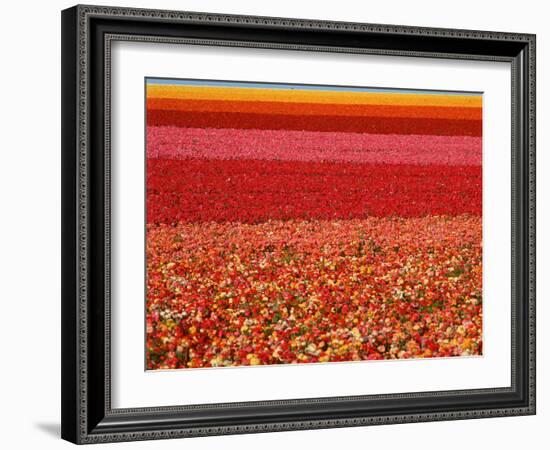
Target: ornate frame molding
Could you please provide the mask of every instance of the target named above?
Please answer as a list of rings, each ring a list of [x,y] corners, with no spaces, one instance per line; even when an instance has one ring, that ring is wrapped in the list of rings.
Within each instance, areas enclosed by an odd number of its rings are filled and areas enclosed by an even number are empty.
[[[64,43],[63,58],[63,112],[64,204],[63,221],[65,225],[63,257],[63,378],[72,380],[63,390],[63,437],[77,443],[91,443],[321,428],[535,414],[535,60],[535,35],[523,34],[294,19],[90,6],[77,6],[63,12]],[[513,255],[513,271],[518,257],[525,253],[525,278],[518,278],[528,295],[517,300],[525,303],[524,317],[517,317],[513,308],[513,328],[520,319],[526,350],[520,362],[516,360],[516,343],[513,347],[513,382],[511,388],[370,396],[360,397],[363,401],[398,399],[405,401],[424,398],[428,394],[434,397],[490,395],[517,392],[517,380],[524,384],[527,397],[509,406],[406,413],[376,414],[352,417],[275,421],[263,423],[177,426],[164,425],[156,428],[141,424],[140,417],[153,415],[158,425],[167,414],[185,413],[190,407],[147,408],[112,410],[110,400],[110,293],[109,289],[110,209],[110,47],[115,40],[253,47],[260,48],[444,58],[507,61],[512,64],[513,107],[512,140],[515,170],[525,178],[526,193],[514,177],[514,188],[519,199],[512,226],[514,230],[513,248],[519,245],[521,255]],[[154,22],[179,26],[194,25],[214,27],[239,25],[253,33],[257,30],[286,31],[319,30],[342,33],[376,34],[381,40],[384,36],[446,38],[472,41],[472,52],[448,53],[441,51],[373,48],[223,39],[157,36],[110,32],[100,36],[104,50],[102,62],[105,73],[103,100],[105,122],[103,126],[104,170],[103,180],[93,179],[90,165],[93,118],[90,114],[92,96],[98,95],[89,80],[98,73],[93,61],[92,39],[95,35],[90,24],[97,19],[135,20],[145,25]],[[89,320],[92,283],[90,268],[97,261],[89,256],[92,251],[90,233],[97,220],[103,220],[103,245],[105,270],[103,331],[104,353],[103,408],[90,402],[91,387],[90,350],[97,340],[91,341],[90,336],[97,324]],[[201,406],[193,407],[207,411],[213,408],[252,406],[287,406],[346,401],[352,398],[316,399]],[[482,41],[492,41],[504,44],[516,44],[521,50],[516,56],[476,53],[476,44]],[[92,186],[99,182],[103,183],[105,217],[92,217],[95,211],[91,206]],[[135,426],[118,426],[121,420],[128,422],[129,417],[135,417]],[[516,362],[521,363],[522,373],[516,374]]]

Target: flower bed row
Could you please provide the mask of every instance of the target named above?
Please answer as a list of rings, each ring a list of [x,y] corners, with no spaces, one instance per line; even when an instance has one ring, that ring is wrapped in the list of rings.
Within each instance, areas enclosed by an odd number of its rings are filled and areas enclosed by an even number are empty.
[[[168,98],[158,98],[152,97],[147,99],[147,109],[152,110],[215,112],[236,112],[303,115],[348,116],[383,117],[428,118],[482,120],[482,107],[474,107],[398,105],[331,103],[264,101],[233,101],[220,99],[210,100],[204,100]]]
[[[249,159],[272,160],[347,162],[385,164],[481,165],[482,157],[482,141],[480,137],[462,136],[404,135],[369,134],[336,132],[332,133],[288,130],[252,130],[201,128],[182,128],[167,126],[148,126],[147,131],[147,156],[151,158],[180,159],[194,158],[213,159]]]
[[[383,165],[343,163],[251,160],[147,159],[147,223],[173,223],[181,221],[234,221],[254,223],[272,219],[344,219],[394,215],[404,217],[434,215],[481,214],[481,193],[482,171],[480,166],[449,166]]]
[[[459,216],[455,217],[386,218],[340,221],[271,221],[260,224],[224,223],[182,223],[175,225],[147,225],[147,369],[156,369],[386,359],[396,359],[477,355],[482,353],[482,326],[481,217]]]
[[[361,105],[414,106],[435,107],[460,107],[481,108],[483,99],[481,94],[470,94],[422,92],[412,92],[404,90],[386,91],[370,91],[362,89],[351,89],[331,88],[327,86],[303,86],[297,85],[291,86],[246,86],[247,83],[233,83],[229,82],[224,86],[214,86],[206,81],[201,83],[167,85],[165,84],[147,83],[146,93],[147,99],[180,99],[195,101],[213,100],[259,102],[302,103]]]
[[[246,129],[295,130],[367,133],[378,134],[419,134],[473,136],[482,136],[482,120],[457,120],[453,119],[362,116],[274,114],[268,114],[237,112],[217,112],[187,111],[156,109],[148,109],[146,118],[148,126],[171,126],[197,128],[225,128]]]

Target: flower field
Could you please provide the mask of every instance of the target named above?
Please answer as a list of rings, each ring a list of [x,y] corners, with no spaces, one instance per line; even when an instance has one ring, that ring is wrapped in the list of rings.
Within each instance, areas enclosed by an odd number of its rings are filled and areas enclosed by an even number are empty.
[[[165,369],[482,355],[482,233],[481,97],[477,95],[399,93],[354,89],[346,90],[286,88],[282,86],[248,87],[242,83],[223,85],[149,82],[147,88],[147,269],[146,360],[148,369]]]

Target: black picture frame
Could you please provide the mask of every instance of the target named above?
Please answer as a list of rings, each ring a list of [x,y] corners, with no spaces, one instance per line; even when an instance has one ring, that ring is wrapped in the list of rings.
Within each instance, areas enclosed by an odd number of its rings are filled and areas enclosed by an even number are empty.
[[[535,414],[535,35],[525,34],[244,16],[77,5],[62,12],[62,438],[78,444],[197,436],[461,419]],[[116,409],[110,407],[110,241],[109,154],[110,45],[115,39],[165,43],[190,42],[203,45],[239,46],[299,50],[500,61],[509,61],[512,67],[512,211],[512,360],[511,387],[502,388],[287,400],[209,405]]]

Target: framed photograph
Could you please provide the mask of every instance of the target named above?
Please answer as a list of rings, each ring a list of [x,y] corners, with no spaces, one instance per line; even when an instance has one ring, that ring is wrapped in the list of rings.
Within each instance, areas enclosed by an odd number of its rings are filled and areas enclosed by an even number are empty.
[[[62,11],[62,437],[76,444],[535,414],[535,35],[89,6],[77,6]]]

